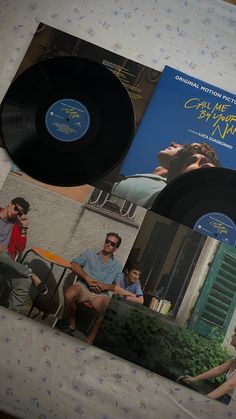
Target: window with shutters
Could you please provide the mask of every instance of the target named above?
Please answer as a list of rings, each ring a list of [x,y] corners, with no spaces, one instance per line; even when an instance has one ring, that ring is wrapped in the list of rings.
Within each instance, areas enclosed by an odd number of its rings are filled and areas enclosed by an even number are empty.
[[[228,314],[228,310],[234,299],[236,291],[236,260],[231,256],[227,254],[224,254],[223,259],[221,265],[210,292],[201,316],[201,318],[212,323],[217,326],[223,327]]]

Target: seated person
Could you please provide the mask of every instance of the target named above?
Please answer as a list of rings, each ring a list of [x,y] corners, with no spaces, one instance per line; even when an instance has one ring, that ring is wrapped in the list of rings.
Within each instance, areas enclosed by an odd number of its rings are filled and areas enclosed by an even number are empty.
[[[10,255],[6,252],[0,250],[0,279],[1,283],[5,284],[9,287],[10,291],[8,298],[7,304],[8,308],[14,311],[19,312],[23,305],[29,301],[30,297],[30,290],[32,282],[36,288],[36,290],[39,294],[43,295],[47,294],[48,290],[47,286],[43,284],[39,277],[35,274],[32,271],[29,267],[18,262],[13,260]]]
[[[0,208],[0,248],[7,249],[8,254],[15,260],[18,254],[24,250],[26,246],[28,225],[29,221],[28,222],[27,214],[29,210],[30,205],[24,198],[20,197],[16,197],[9,202],[6,208]]]
[[[125,268],[124,272],[119,275],[117,284],[114,284],[114,293],[124,297],[129,301],[130,301],[142,304],[144,303],[143,293],[139,279],[141,274],[141,266],[136,262],[132,262]],[[126,293],[123,292],[125,289]]]
[[[64,298],[65,302],[65,314],[68,319],[66,322],[59,320],[56,326],[66,334],[71,335],[75,332],[76,314],[76,308],[78,304],[87,302],[92,305],[95,310],[99,313],[99,318],[90,335],[87,342],[92,344],[99,326],[110,300],[109,291],[112,291],[113,283],[117,281],[118,274],[122,273],[122,265],[114,256],[115,251],[118,249],[121,243],[121,238],[117,233],[111,232],[106,235],[102,250],[96,249],[87,249],[71,262],[72,270],[79,278],[78,282],[67,288]]]
[[[22,252],[25,248],[27,239],[28,221],[27,215],[30,205],[23,197],[16,197],[9,202],[6,208],[0,208],[0,280],[3,285],[8,285],[10,292],[8,303],[9,303],[9,308],[15,311],[19,311],[21,306],[23,306],[29,297],[29,290],[32,283],[36,286],[37,290],[40,294],[47,294],[47,288],[35,274],[27,267],[15,261],[18,254]]]

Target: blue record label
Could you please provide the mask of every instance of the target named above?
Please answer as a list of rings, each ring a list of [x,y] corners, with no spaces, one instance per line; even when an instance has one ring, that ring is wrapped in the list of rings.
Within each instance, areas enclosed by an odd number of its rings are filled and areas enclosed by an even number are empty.
[[[232,246],[236,246],[236,226],[234,222],[227,216],[221,213],[215,212],[211,212],[213,213],[208,213],[199,218],[199,220],[194,224],[194,229],[202,234],[207,235],[216,239]]]
[[[48,131],[54,138],[60,141],[67,142],[71,142],[76,141],[82,138],[86,133],[90,125],[90,116],[88,111],[86,107],[80,101],[72,99],[62,99],[55,102],[51,105],[46,113],[45,119],[45,123]]]

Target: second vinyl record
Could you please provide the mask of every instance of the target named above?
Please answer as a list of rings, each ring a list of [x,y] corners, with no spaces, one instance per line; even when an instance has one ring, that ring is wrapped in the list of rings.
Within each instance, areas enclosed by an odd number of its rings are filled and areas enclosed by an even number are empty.
[[[218,168],[204,168],[195,170],[181,175],[169,183],[157,198],[152,207],[151,210],[157,213],[189,227],[199,232],[236,247],[236,171],[229,169],[216,167]]]
[[[1,106],[1,131],[4,143],[11,158],[19,168],[32,177],[49,184],[65,186],[79,185],[92,182],[104,176],[120,162],[128,150],[134,129],[134,115],[132,103],[128,93],[118,77],[103,65],[80,57],[56,57],[36,64],[25,71],[17,78],[13,82],[7,92]]]

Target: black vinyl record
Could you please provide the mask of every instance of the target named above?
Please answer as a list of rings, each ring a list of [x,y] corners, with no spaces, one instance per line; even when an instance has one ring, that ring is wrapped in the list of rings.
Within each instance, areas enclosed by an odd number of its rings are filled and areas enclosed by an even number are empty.
[[[159,195],[152,206],[151,210],[157,213],[202,233],[232,245],[236,245],[236,171],[229,169],[216,167],[218,168],[205,168],[199,169],[180,175],[168,184]]]
[[[49,184],[65,186],[73,186],[93,182],[104,176],[120,162],[127,152],[131,142],[134,129],[134,113],[131,100],[127,91],[117,76],[103,65],[84,58],[71,56],[52,58],[38,63],[29,68],[13,81],[6,94],[1,106],[1,132],[5,146],[14,163],[23,171],[32,177]]]

